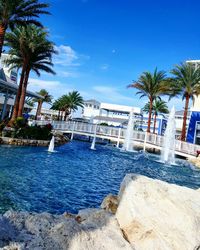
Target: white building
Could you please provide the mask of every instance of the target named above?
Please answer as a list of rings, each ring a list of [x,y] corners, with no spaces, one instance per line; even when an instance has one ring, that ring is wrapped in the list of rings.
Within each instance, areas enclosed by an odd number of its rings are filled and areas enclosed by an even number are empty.
[[[2,54],[1,57],[1,67],[3,68],[5,76],[6,76],[7,80],[12,82],[13,83],[17,84],[17,75],[18,77],[17,69],[10,69],[10,67],[6,65],[5,60],[7,60],[10,56],[7,54]]]
[[[88,100],[84,102],[84,108],[82,110],[82,118],[92,122],[93,118],[99,115],[100,113],[100,102],[97,101],[93,99],[89,100]]]

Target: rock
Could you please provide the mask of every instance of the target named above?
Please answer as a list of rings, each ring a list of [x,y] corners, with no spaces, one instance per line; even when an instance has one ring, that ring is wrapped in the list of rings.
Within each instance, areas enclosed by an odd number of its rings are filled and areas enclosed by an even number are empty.
[[[200,248],[200,200],[199,191],[193,190],[188,188],[166,183],[166,182],[155,180],[142,176],[138,176],[133,174],[129,174],[125,178],[122,183],[119,195],[120,202],[117,211],[116,216],[122,230],[130,243],[137,250],[192,250]]]
[[[197,167],[200,168],[200,156],[199,156],[195,158],[188,158],[188,161]]]
[[[82,219],[78,223],[73,214],[68,217],[68,214],[58,215],[53,215],[46,213],[39,214],[35,213],[17,212],[10,211],[3,215],[1,220],[5,220],[9,228],[4,228],[5,235],[11,229],[15,229],[12,234],[10,234],[9,238],[2,239],[2,250],[25,250],[29,249],[34,250],[92,250],[96,249],[101,250],[129,250],[134,249],[130,245],[124,238],[117,221],[114,215],[111,214],[102,209],[86,209],[79,212],[78,216]]]
[[[114,214],[116,213],[119,202],[118,200],[118,196],[110,194],[109,195],[105,197],[101,205],[101,208],[106,210],[106,211],[110,212]]]

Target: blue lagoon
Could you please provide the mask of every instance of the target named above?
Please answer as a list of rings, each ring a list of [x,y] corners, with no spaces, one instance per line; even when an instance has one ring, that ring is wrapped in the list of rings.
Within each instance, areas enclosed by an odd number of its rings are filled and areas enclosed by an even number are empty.
[[[40,212],[48,212],[60,214],[66,211],[74,213],[83,208],[98,207],[105,196],[110,193],[117,194],[123,177],[128,173],[135,173],[140,174],[193,188],[200,188],[200,170],[192,167],[188,162],[181,160],[176,160],[178,166],[169,166],[158,162],[159,156],[144,153],[126,152],[120,150],[112,147],[100,145],[96,145],[96,151],[90,149],[91,144],[77,141],[74,141],[57,148],[55,153],[48,153],[47,148],[35,147],[18,147],[0,146],[0,211],[2,213],[10,209]]]

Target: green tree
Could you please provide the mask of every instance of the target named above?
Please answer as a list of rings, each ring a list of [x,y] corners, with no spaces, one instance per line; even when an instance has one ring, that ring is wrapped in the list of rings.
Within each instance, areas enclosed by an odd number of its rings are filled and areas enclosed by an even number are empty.
[[[52,108],[53,109],[59,110],[62,114],[61,116],[63,117],[63,113],[64,113],[64,118],[65,122],[68,116],[69,117],[72,112],[78,110],[78,107],[83,107],[83,104],[84,102],[82,97],[78,91],[72,91],[65,95],[61,96],[58,100],[53,103]]]
[[[171,70],[171,74],[173,75],[173,78],[171,78],[171,97],[176,96],[182,96],[182,100],[185,100],[185,104],[183,122],[181,136],[181,140],[185,142],[186,134],[186,126],[189,104],[190,99],[194,99],[194,97],[199,95],[200,93],[200,70],[199,68],[195,68],[192,64],[183,63],[179,65],[176,65],[174,69]]]
[[[36,93],[38,94],[43,98],[34,98],[33,101],[36,102],[37,102],[37,108],[36,115],[35,119],[37,120],[41,113],[41,111],[43,103],[46,103],[51,104],[52,102],[53,97],[51,96],[47,90],[43,89],[42,89],[38,92]]]
[[[158,71],[156,67],[153,73],[149,72],[143,72],[141,76],[139,77],[138,81],[133,82],[133,84],[131,84],[127,87],[135,88],[140,91],[135,94],[140,94],[140,98],[144,97],[148,97],[150,107],[149,108],[149,112],[148,123],[147,132],[150,132],[151,121],[152,109],[154,100],[159,96],[163,95],[168,94],[169,86],[165,71]]]
[[[155,133],[157,118],[158,115],[161,114],[168,114],[169,112],[166,102],[160,99],[161,98],[157,98],[153,101],[152,112],[152,113],[154,117],[154,122],[153,133]],[[147,103],[146,104],[143,109],[144,112],[149,113],[150,108],[150,104],[149,102]]]
[[[6,31],[9,27],[12,30],[17,25],[21,25],[34,24],[38,26],[42,27],[42,24],[38,21],[38,17],[42,14],[49,14],[49,12],[45,10],[49,5],[45,3],[41,3],[37,0],[0,0],[0,58],[1,56]]]
[[[19,86],[15,101],[14,109],[11,121],[14,121],[16,117],[22,116],[27,87],[29,76],[31,71],[35,72],[39,77],[42,70],[48,73],[55,74],[55,73],[52,69],[53,64],[52,61],[52,55],[56,52],[54,48],[54,44],[46,38],[48,34],[44,29],[37,27],[34,25],[27,25],[29,26],[15,28],[13,32],[6,35],[6,45],[10,47],[9,54],[10,54],[10,58],[6,60],[6,64],[11,65],[11,68],[16,68],[21,69],[21,74]]]

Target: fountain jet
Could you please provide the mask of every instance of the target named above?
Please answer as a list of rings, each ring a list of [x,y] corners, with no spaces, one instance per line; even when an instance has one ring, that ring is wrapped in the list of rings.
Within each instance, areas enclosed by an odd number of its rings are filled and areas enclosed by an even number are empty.
[[[175,135],[176,129],[175,114],[175,110],[174,105],[170,112],[167,123],[166,132],[165,130],[164,138],[161,155],[161,161],[170,165],[175,164]]]
[[[134,130],[133,132],[134,122],[134,111],[132,108],[129,116],[129,118],[128,125],[126,131],[123,147],[122,149],[126,151],[133,151],[133,145],[134,147],[133,138],[133,134]]]
[[[54,150],[55,138],[53,135],[49,145],[48,152],[54,152]]]

